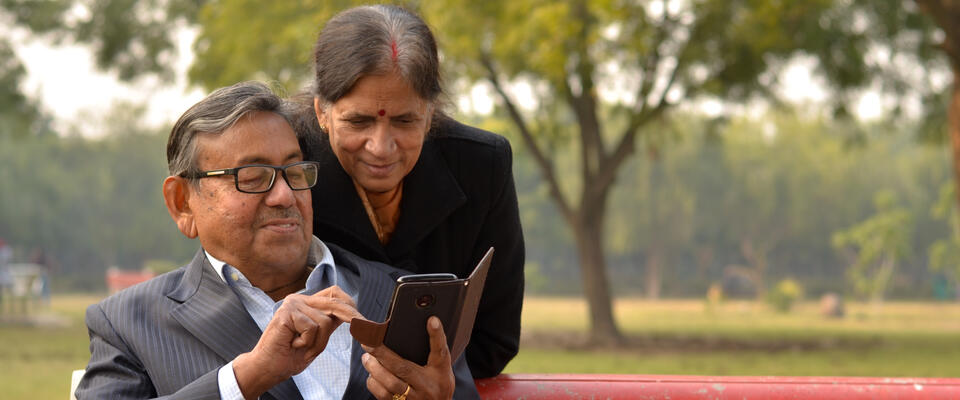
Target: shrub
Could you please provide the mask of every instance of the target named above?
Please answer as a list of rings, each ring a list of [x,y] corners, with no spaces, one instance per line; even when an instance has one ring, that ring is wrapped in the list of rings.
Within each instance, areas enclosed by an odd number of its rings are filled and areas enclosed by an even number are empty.
[[[792,279],[783,279],[767,294],[767,302],[777,311],[783,313],[789,312],[795,303],[803,298],[803,288],[798,282]]]

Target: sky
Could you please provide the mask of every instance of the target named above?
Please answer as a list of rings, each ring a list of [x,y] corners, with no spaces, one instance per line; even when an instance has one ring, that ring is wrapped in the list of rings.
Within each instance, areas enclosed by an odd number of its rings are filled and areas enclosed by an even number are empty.
[[[77,45],[55,45],[43,39],[35,38],[20,30],[11,33],[14,48],[28,73],[22,88],[23,92],[33,98],[40,100],[44,108],[54,116],[54,128],[59,132],[69,132],[74,129],[84,136],[96,137],[101,134],[101,121],[117,102],[146,102],[145,124],[167,128],[188,108],[204,96],[203,89],[187,87],[185,73],[193,58],[189,48],[195,35],[191,31],[184,30],[178,34],[178,55],[175,67],[176,78],[173,82],[161,81],[154,77],[142,78],[133,83],[121,82],[114,73],[97,70],[90,48]]]
[[[15,30],[11,33],[14,48],[29,73],[22,89],[27,95],[40,100],[45,108],[54,116],[54,128],[59,132],[77,132],[88,137],[97,137],[102,133],[103,119],[118,102],[147,103],[145,122],[150,127],[168,128],[184,111],[203,97],[205,91],[196,87],[188,87],[185,74],[193,58],[191,47],[195,35],[194,31],[183,29],[177,34],[178,54],[174,68],[176,76],[173,82],[161,81],[154,77],[141,78],[135,83],[120,82],[113,73],[96,70],[90,49],[77,45],[55,45],[42,39],[31,37],[25,30]],[[827,99],[828,93],[812,71],[816,59],[799,57],[790,63],[781,76],[779,90],[787,100],[799,104],[819,103]],[[471,110],[484,115],[493,109],[492,90],[483,84],[466,89],[456,101],[460,111]],[[856,105],[856,112],[862,119],[873,119],[882,115],[882,99],[876,92],[866,91]],[[534,108],[534,88],[521,83],[509,89],[522,107]],[[710,115],[723,112],[725,107],[722,103],[706,101],[697,106]],[[608,89],[601,88],[601,96],[620,99],[624,94],[615,85]]]

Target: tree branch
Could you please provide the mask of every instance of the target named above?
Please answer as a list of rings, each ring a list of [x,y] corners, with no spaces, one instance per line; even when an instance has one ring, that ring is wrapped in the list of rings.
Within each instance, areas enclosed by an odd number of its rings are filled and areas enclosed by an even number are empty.
[[[645,58],[646,62],[641,67],[644,78],[640,88],[638,88],[636,110],[637,113],[641,113],[647,108],[648,104],[647,99],[651,92],[656,81],[657,73],[661,59],[661,55],[660,46],[669,36],[675,20],[671,18],[668,11],[668,7],[664,4],[664,9],[660,25],[653,42],[652,53]]]
[[[605,159],[597,175],[596,184],[601,188],[612,184],[618,170],[634,151],[636,138],[642,126],[659,117],[672,104],[667,101],[666,97],[675,83],[680,71],[685,67],[686,52],[689,45],[689,40],[677,54],[677,62],[659,98],[655,108],[651,109],[647,108],[646,95],[643,102],[644,106],[634,114],[630,121],[614,151],[609,158]]]
[[[958,17],[960,17],[960,4],[955,2],[927,0],[916,0],[916,2],[925,15],[933,19],[936,23],[946,34],[941,46],[953,63],[960,65],[960,28],[956,23]]]
[[[559,185],[553,165],[547,158],[530,131],[524,119],[503,88],[500,82],[497,71],[489,54],[481,50],[480,61],[488,75],[487,79],[501,98],[511,118],[517,127],[525,144],[533,155],[535,161],[540,168],[547,183],[551,194],[558,206],[562,215],[571,222],[575,221],[575,216]]]
[[[597,116],[597,108],[593,75],[595,69],[588,53],[588,35],[593,19],[583,2],[578,2],[575,9],[577,19],[583,24],[574,49],[577,59],[573,73],[580,85],[580,95],[575,94],[567,81],[559,82],[568,102],[573,109],[580,127],[580,133],[582,166],[581,171],[584,188],[589,187],[592,183],[592,179],[600,169],[606,154],[601,135],[600,123]]]

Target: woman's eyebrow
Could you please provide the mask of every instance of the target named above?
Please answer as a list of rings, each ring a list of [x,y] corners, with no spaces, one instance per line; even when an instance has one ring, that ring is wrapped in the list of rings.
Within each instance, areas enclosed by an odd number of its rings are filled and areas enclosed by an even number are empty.
[[[340,119],[362,119],[369,118],[371,119],[375,117],[370,114],[366,114],[361,112],[355,111],[350,111],[344,113],[339,116]]]
[[[392,119],[419,119],[421,118],[419,114],[411,111],[412,112],[407,112],[399,115],[391,116]]]

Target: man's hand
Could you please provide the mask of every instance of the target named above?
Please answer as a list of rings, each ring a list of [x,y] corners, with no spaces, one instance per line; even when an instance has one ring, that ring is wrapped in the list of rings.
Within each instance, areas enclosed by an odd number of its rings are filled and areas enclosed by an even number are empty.
[[[336,285],[309,296],[294,294],[287,296],[272,318],[254,349],[250,352],[239,355],[233,362],[234,372],[239,386],[245,398],[255,399],[277,384],[303,371],[324,349],[330,336],[341,323],[350,321],[354,317],[362,318],[352,299]]]
[[[367,381],[367,387],[376,398],[382,400],[391,400],[395,394],[400,395],[406,393],[407,400],[422,399],[451,399],[454,391],[455,382],[450,355],[444,331],[438,318],[432,317],[428,320],[427,328],[430,339],[431,351],[426,365],[422,366],[402,358],[388,348],[382,345],[375,348],[364,346],[363,366],[371,374]]]

